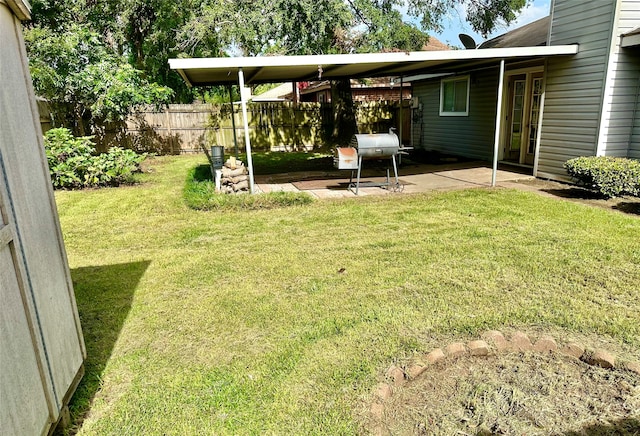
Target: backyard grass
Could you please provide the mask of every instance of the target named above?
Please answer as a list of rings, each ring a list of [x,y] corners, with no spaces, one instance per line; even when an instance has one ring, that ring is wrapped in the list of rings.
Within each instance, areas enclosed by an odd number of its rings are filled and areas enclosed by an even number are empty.
[[[182,193],[188,172],[207,162],[202,156],[156,158],[141,185],[124,188],[55,193],[88,352],[85,378],[71,404],[78,434],[356,434],[363,431],[363,405],[388,366],[457,338],[477,337],[483,330],[516,328],[600,336],[639,359],[640,333],[640,218],[513,190],[487,189],[316,202],[279,209],[247,211],[195,211],[186,206]]]
[[[261,193],[257,195],[249,195],[245,193],[238,195],[229,195],[224,193],[216,192],[214,181],[212,179],[210,164],[204,164],[195,167],[188,172],[185,183],[184,193],[185,203],[190,207],[196,210],[246,210],[269,209],[308,204],[314,199],[308,194],[303,192],[279,192]],[[271,167],[264,166],[264,170]],[[280,166],[279,162],[275,165]]]

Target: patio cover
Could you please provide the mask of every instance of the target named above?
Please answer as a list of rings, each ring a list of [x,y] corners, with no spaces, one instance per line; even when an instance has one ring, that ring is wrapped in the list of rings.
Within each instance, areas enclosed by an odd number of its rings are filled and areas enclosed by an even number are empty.
[[[556,46],[543,46],[465,50],[406,52],[325,55],[243,57],[169,59],[170,68],[178,71],[189,86],[202,86],[239,84],[241,90],[248,84],[285,82],[290,81],[310,81],[326,79],[357,78],[366,78],[388,76],[403,76],[428,73],[434,74],[450,72],[466,68],[473,68],[483,65],[500,65],[500,82],[497,96],[498,108],[496,120],[496,140],[494,156],[494,173],[492,182],[494,186],[497,169],[498,143],[499,136],[502,88],[505,61],[543,58],[551,56],[574,55],[578,52],[578,45],[560,45]],[[241,91],[241,99],[244,122],[245,137],[251,192],[254,192],[253,172],[245,96]]]

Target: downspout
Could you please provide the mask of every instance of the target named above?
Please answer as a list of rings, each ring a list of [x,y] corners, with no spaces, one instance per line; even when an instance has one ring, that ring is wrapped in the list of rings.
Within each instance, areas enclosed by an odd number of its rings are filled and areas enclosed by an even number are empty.
[[[242,68],[239,68],[238,73],[238,78],[240,90],[242,112],[243,116],[244,129],[245,141],[245,145],[247,157],[247,166],[249,173],[249,185],[251,194],[255,193],[254,192],[254,176],[249,132],[246,97],[245,94],[245,89],[244,74]]]
[[[496,184],[498,165],[499,144],[501,128],[503,91],[505,64],[504,58],[500,63],[500,70],[497,97],[496,122],[494,140],[494,146],[493,165],[491,186],[495,188]]]

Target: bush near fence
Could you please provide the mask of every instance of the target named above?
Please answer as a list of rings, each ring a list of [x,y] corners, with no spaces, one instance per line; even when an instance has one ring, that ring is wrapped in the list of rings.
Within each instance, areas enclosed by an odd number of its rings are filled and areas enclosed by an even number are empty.
[[[236,141],[240,150],[244,149],[244,130],[240,103],[228,104],[170,104],[160,113],[151,108],[137,112],[124,122],[116,123],[106,123],[93,127],[97,151],[103,152],[115,145],[141,152],[150,152],[160,154],[182,154],[199,153],[213,145],[223,145],[228,152],[234,151],[234,121]],[[325,134],[332,131],[332,112],[331,103],[251,102],[247,105],[249,132],[253,149],[261,151],[297,151],[318,149],[327,143]],[[355,102],[356,116],[359,133],[372,133],[387,132],[389,128],[399,126],[399,101],[375,101],[371,102]],[[56,126],[47,103],[38,103],[43,131]],[[410,112],[405,102],[404,114],[405,130],[405,141],[408,137]]]

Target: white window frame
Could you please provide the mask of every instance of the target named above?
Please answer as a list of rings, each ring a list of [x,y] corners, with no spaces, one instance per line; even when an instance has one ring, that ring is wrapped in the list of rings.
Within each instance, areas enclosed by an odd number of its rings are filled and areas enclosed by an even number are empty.
[[[470,85],[470,75],[465,75],[463,76],[458,76],[451,78],[441,80],[440,93],[439,116],[469,116],[469,107]],[[466,106],[465,111],[448,111],[444,110],[443,106],[444,102],[444,89],[446,83],[455,82],[460,82],[462,81],[466,81]]]

